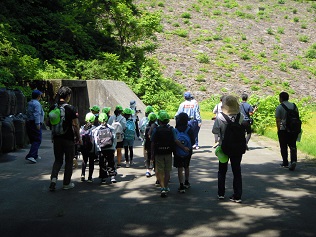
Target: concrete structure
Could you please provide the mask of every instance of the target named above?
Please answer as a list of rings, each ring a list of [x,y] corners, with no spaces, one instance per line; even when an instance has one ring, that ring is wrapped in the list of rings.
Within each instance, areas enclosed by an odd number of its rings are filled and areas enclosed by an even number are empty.
[[[107,107],[111,107],[111,113],[112,115],[116,105],[120,105],[124,108],[129,107],[130,100],[136,100],[137,109],[141,110],[140,118],[144,116],[145,105],[129,87],[122,81],[104,80],[51,80],[49,81],[37,81],[33,82],[33,88],[37,87],[41,91],[45,92],[46,100],[50,103],[48,104],[53,104],[54,102],[55,95],[60,86],[67,86],[72,89],[73,93],[70,103],[71,104],[77,107],[79,115],[79,119],[81,123],[83,123],[85,114],[89,112],[89,108],[94,105],[100,106],[100,108]]]

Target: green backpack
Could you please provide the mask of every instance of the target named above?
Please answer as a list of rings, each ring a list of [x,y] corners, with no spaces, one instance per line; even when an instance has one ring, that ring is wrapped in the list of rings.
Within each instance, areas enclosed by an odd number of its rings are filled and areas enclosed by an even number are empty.
[[[59,105],[55,104],[55,108],[49,112],[48,117],[49,115],[50,122],[52,126],[52,135],[55,136],[62,135],[66,133],[68,129],[69,128],[65,128],[65,123],[64,125],[65,117],[65,108],[64,108],[66,104]]]

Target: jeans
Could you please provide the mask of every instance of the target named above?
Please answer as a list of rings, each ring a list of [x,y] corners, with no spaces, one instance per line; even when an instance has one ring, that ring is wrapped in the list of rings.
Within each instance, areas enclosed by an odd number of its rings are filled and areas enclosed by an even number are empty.
[[[38,158],[38,151],[41,144],[42,138],[42,129],[38,130],[35,124],[35,121],[33,120],[26,122],[26,129],[31,145],[29,152],[26,156],[26,158],[32,157],[36,159]]]
[[[189,127],[190,125],[192,129],[194,134],[195,144],[197,147],[198,145],[198,135],[200,128],[198,125],[198,121],[196,120],[190,120],[188,123]],[[193,143],[192,145],[194,145]]]
[[[285,130],[279,130],[278,132],[278,136],[281,154],[283,162],[283,165],[288,165],[288,146],[290,149],[290,155],[291,163],[296,162],[297,162],[297,152],[296,141],[298,134],[294,134],[290,133]]]
[[[233,175],[233,186],[234,194],[233,194],[236,199],[240,199],[242,195],[242,184],[241,165],[242,155],[238,156],[236,156],[228,158],[230,159]],[[218,179],[218,195],[220,196],[224,196],[225,194],[225,185],[226,175],[228,167],[228,162],[224,163],[219,162]]]
[[[58,174],[63,164],[63,160],[65,155],[65,169],[64,174],[63,185],[68,185],[70,184],[73,168],[73,160],[75,153],[75,144],[73,140],[69,140],[64,138],[60,138],[58,137],[53,139],[53,147],[55,159],[53,166],[51,175],[51,179],[56,178],[57,180]]]

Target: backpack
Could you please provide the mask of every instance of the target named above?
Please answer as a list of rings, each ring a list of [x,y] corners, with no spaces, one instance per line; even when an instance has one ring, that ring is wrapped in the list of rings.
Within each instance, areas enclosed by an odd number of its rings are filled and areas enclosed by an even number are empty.
[[[66,133],[68,129],[68,127],[65,128],[65,123],[64,125],[65,117],[65,109],[64,107],[68,104],[63,104],[59,106],[60,105],[55,104],[55,108],[49,112],[49,116],[50,122],[52,126],[52,134],[53,136],[57,135],[62,135]]]
[[[134,140],[135,134],[135,124],[133,120],[129,119],[126,122],[126,128],[124,132],[124,139],[129,140]]]
[[[234,156],[238,156],[244,154],[246,150],[246,145],[245,130],[243,126],[239,123],[240,117],[240,113],[238,113],[234,122],[230,120],[230,119],[227,115],[222,112],[221,113],[227,122],[228,123],[225,131],[223,140],[221,146],[222,149],[224,153],[230,157]]]
[[[155,143],[155,153],[158,154],[169,154],[173,152],[174,150],[175,145],[174,138],[171,126],[158,126],[156,129],[154,141]]]
[[[93,145],[92,128],[87,128],[84,126],[83,125],[80,129],[80,136],[82,140],[82,146],[81,144],[80,150],[86,152],[92,152],[93,148]]]
[[[124,138],[124,133],[123,128],[120,122],[120,121],[115,120],[112,124],[111,126],[113,127],[116,134],[117,143],[118,142],[122,142]]]
[[[286,115],[286,130],[291,133],[295,134],[299,134],[301,131],[301,127],[302,123],[299,117],[299,114],[296,109],[296,106],[293,102],[294,108],[295,109],[290,109],[282,103],[281,102],[282,107],[286,110],[287,114]]]
[[[141,137],[144,138],[145,136],[145,131],[147,126],[149,122],[149,121],[148,117],[144,117],[141,121],[140,129],[139,127]]]
[[[110,128],[106,126],[100,126],[100,127],[96,132],[96,143],[98,147],[102,150],[103,150],[112,146],[113,144],[113,136],[112,132]]]
[[[190,136],[189,138],[188,132],[190,128],[191,127],[187,127],[185,131],[184,132],[180,132],[176,127],[175,129],[177,136],[177,140],[178,140],[186,147],[187,147],[191,148],[192,144],[191,143]],[[182,157],[186,157],[190,155],[190,154],[191,153],[187,152],[180,147],[178,146],[176,146],[175,149],[175,154],[178,156]]]

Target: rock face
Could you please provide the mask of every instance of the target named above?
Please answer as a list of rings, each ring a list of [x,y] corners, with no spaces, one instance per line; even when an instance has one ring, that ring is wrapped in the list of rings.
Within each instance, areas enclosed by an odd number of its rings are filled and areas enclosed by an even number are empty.
[[[265,96],[272,95],[281,91],[288,91],[292,97],[301,97],[310,96],[316,100],[316,59],[309,59],[305,57],[306,53],[312,46],[316,47],[316,35],[314,31],[316,27],[316,6],[314,1],[287,1],[283,4],[273,0],[259,1],[248,0],[238,1],[180,1],[170,0],[159,6],[142,0],[138,0],[137,4],[144,3],[148,11],[161,11],[164,31],[156,35],[159,46],[155,53],[160,62],[164,65],[163,71],[164,75],[183,85],[189,90],[200,100],[207,98],[213,94],[221,94],[232,93],[239,95],[243,92]],[[187,31],[187,37],[177,35],[176,30]],[[201,55],[207,58],[206,63],[198,59]],[[182,13],[187,13],[187,18],[182,17]]]

